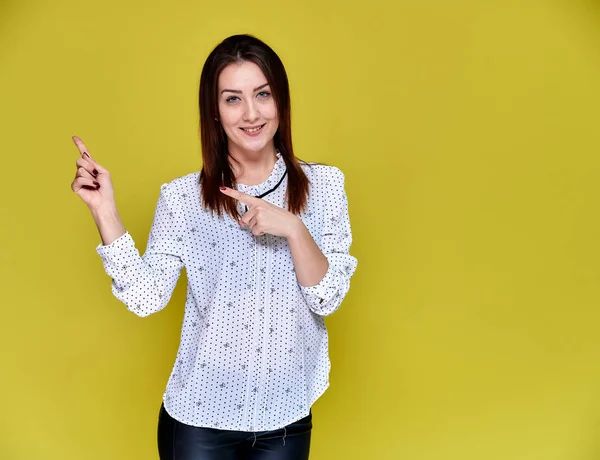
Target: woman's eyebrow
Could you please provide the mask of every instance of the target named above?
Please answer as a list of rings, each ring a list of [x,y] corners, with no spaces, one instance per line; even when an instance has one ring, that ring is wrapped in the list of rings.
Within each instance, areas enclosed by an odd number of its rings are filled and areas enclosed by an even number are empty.
[[[230,92],[238,94],[242,94],[242,91],[240,90],[224,89],[220,92],[222,93],[226,92]],[[265,84],[259,86],[253,89],[253,92],[255,92],[269,85],[269,83],[265,83]]]

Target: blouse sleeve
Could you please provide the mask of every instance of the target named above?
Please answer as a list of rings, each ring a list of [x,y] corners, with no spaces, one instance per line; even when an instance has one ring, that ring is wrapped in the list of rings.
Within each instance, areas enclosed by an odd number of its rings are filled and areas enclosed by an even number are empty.
[[[126,305],[128,310],[142,317],[160,311],[168,304],[186,259],[185,254],[186,246],[185,241],[187,235],[185,221],[178,198],[170,189],[168,184],[162,184],[145,253],[141,257],[129,232],[127,232],[108,245],[100,245],[95,249],[102,259],[105,272],[112,278],[112,293]]]
[[[331,174],[327,178],[324,185],[327,189],[323,229],[320,240],[319,246],[329,263],[328,269],[322,280],[314,286],[299,286],[310,309],[315,313],[323,316],[330,315],[338,309],[350,287],[350,279],[357,267],[357,259],[348,253],[352,242],[352,236],[348,211],[348,203],[344,185],[345,177],[341,170],[335,167],[330,167]]]

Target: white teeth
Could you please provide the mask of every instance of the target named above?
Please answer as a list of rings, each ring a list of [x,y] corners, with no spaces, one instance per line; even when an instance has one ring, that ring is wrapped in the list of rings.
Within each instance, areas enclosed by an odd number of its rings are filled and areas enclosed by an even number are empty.
[[[262,126],[259,127],[251,129],[241,128],[248,132],[252,133],[256,132],[262,128]]]

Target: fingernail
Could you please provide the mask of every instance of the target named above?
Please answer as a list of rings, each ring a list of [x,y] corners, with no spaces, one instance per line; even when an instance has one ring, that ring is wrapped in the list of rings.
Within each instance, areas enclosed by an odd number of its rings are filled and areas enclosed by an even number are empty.
[[[98,171],[95,169],[94,168],[93,173],[96,177],[98,175]]]
[[[222,186],[220,186],[220,190],[226,190],[226,187]]]

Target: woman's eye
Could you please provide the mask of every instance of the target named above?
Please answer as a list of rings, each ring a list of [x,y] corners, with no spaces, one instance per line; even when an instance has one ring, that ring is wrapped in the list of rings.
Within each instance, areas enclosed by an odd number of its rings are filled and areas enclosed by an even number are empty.
[[[263,91],[258,93],[258,96],[262,98],[268,97],[271,93],[266,91]]]
[[[231,102],[235,102],[232,100],[236,99],[240,99],[236,96],[231,96],[226,99],[226,102],[230,103]]]

